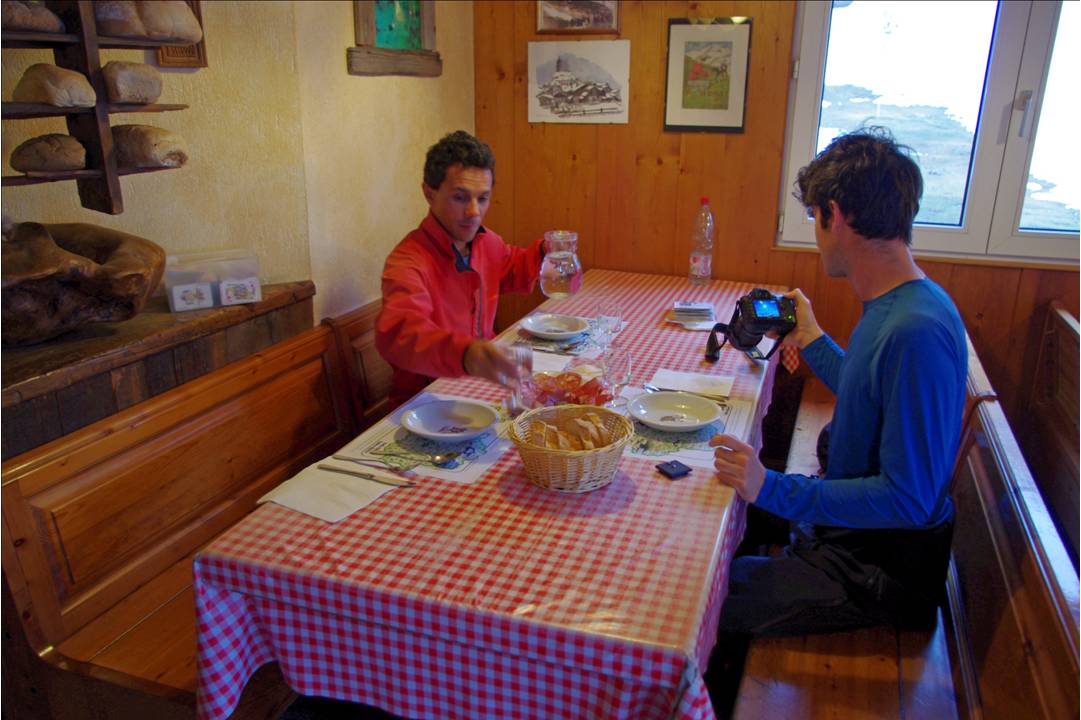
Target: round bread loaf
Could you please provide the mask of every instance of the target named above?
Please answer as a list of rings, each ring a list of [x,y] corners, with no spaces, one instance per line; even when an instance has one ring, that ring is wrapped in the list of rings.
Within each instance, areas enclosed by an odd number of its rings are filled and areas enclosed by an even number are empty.
[[[23,142],[11,153],[10,164],[13,169],[20,172],[49,172],[84,169],[86,165],[86,151],[82,144],[73,137],[63,134],[45,134]]]
[[[14,89],[12,97],[17,102],[39,103],[62,107],[94,107],[96,100],[96,94],[85,76],[78,72],[45,63],[38,63],[28,67]]]
[[[98,34],[106,36],[143,38],[191,44],[198,43],[202,38],[202,30],[190,7],[184,0],[99,0],[93,4]]]
[[[163,167],[180,167],[187,163],[188,156],[185,141],[178,135],[172,132],[158,127],[143,125],[120,125],[111,127],[118,165],[122,167],[142,168]]]
[[[65,33],[65,26],[57,15],[40,3],[33,3],[22,0],[3,0],[0,10],[0,19],[5,30],[32,31],[50,33]]]
[[[156,102],[162,91],[162,76],[156,68],[148,64],[117,61],[109,61],[102,70],[109,101],[119,103],[135,103],[146,104]]]

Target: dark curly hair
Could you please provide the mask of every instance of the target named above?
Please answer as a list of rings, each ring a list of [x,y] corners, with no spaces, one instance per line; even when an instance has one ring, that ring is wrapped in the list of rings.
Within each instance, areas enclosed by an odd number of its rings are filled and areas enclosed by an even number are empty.
[[[906,244],[911,244],[913,221],[918,212],[923,189],[923,180],[911,148],[897,143],[888,129],[873,125],[836,138],[809,164],[799,171],[793,195],[806,207],[818,209],[822,228],[827,227],[832,218],[828,201],[835,200],[845,219],[854,231],[869,239],[885,239],[902,238]]]
[[[434,189],[439,188],[445,178],[447,168],[459,163],[464,167],[472,167],[491,171],[493,186],[495,181],[495,159],[491,149],[488,145],[467,132],[459,130],[445,136],[428,150],[425,162],[423,179],[425,184]]]

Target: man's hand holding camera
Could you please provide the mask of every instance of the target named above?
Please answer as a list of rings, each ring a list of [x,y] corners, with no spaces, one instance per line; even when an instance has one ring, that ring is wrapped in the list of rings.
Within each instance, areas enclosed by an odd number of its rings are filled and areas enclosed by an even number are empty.
[[[809,300],[799,288],[783,294],[783,296],[794,300],[796,305],[796,326],[783,337],[782,344],[802,349],[825,333],[818,324]],[[773,338],[777,337],[776,332],[771,331],[766,335]]]

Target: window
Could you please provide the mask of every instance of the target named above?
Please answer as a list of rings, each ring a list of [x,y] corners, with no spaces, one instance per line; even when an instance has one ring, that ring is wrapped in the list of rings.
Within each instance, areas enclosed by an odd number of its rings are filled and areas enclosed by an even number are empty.
[[[799,50],[786,151],[787,161],[780,230],[781,246],[806,246],[814,243],[812,222],[791,194],[797,171],[839,134],[868,124],[888,127],[899,141],[915,149],[924,178],[924,194],[914,233],[913,249],[926,254],[1070,261],[1079,259],[1079,175],[1076,154],[1077,95],[1068,88],[1068,74],[1078,63],[1076,43],[1080,3],[970,1],[929,3],[850,1],[800,3]]]

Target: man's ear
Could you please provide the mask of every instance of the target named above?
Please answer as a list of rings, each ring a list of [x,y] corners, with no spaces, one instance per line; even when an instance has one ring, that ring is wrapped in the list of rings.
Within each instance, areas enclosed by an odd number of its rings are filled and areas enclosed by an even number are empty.
[[[431,205],[434,198],[435,190],[428,186],[426,183],[422,182],[422,191],[425,198],[429,205]]]
[[[836,201],[832,199],[828,201],[828,205],[831,216],[830,221],[830,227],[832,231],[836,231],[837,227],[837,223],[842,223],[847,224],[847,221],[839,206]]]

